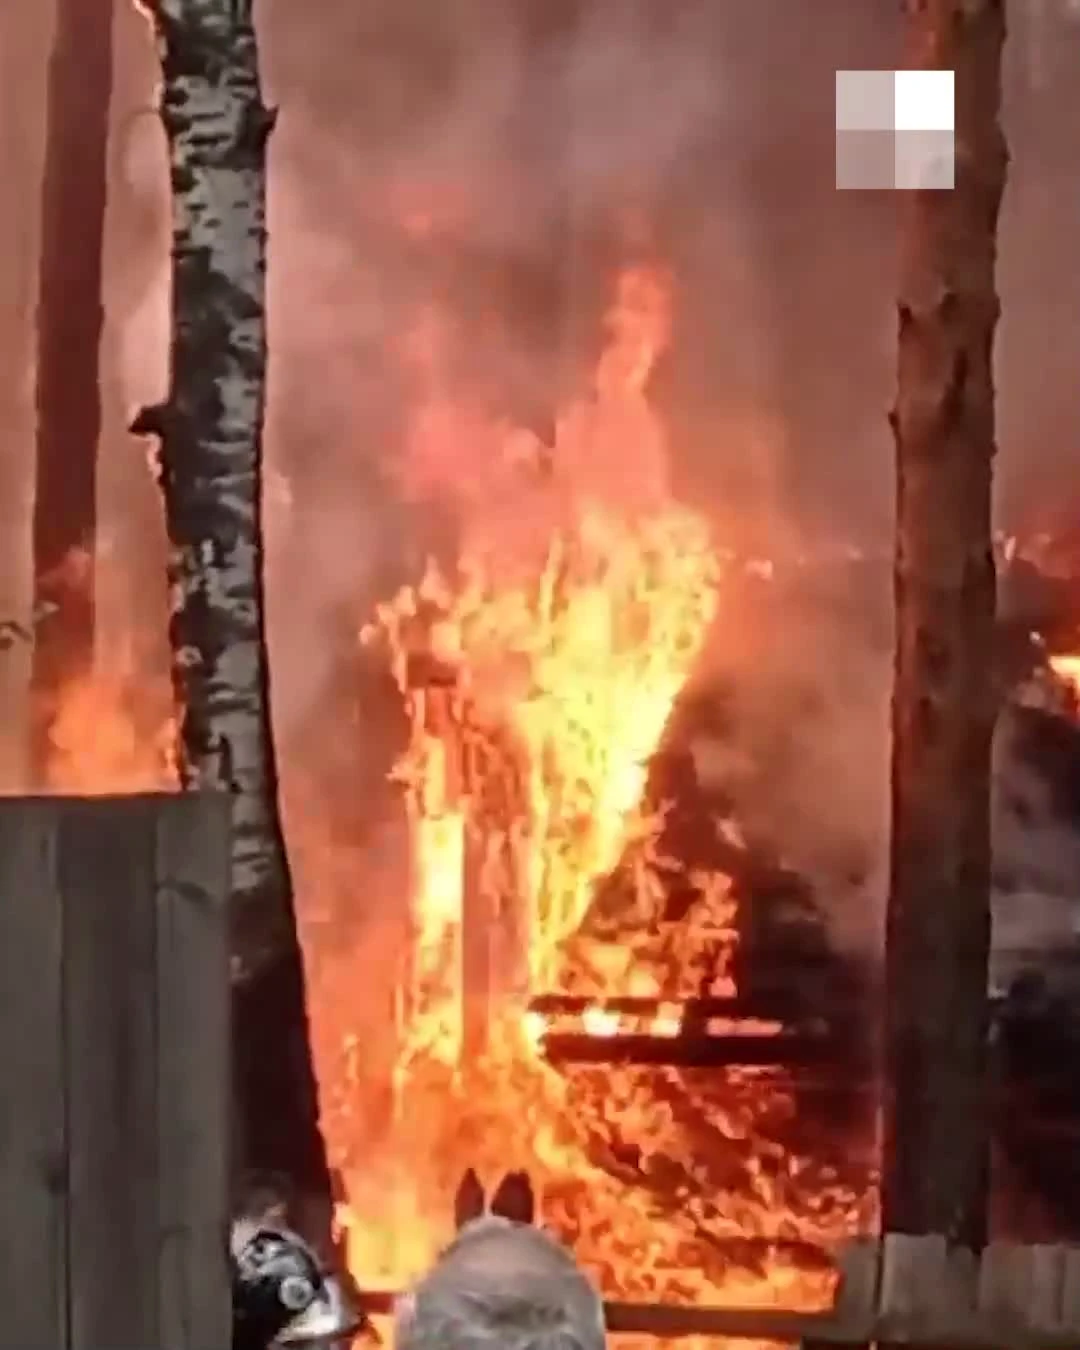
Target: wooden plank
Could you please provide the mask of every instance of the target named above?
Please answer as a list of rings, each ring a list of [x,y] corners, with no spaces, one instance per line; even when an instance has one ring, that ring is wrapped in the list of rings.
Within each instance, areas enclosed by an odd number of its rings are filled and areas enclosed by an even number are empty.
[[[1015,1328],[1024,1324],[1029,1282],[1028,1250],[1025,1246],[1009,1243],[991,1243],[984,1251],[980,1265],[978,1296],[978,1308],[986,1317],[995,1319],[999,1325],[1007,1325]]]
[[[1060,1329],[1061,1324],[1062,1296],[1064,1277],[1064,1247],[1050,1244],[1035,1244],[1029,1250],[1029,1283],[1027,1309],[1027,1325],[1035,1331]]]
[[[65,920],[66,1070],[68,1089],[70,1179],[70,1350],[143,1350],[158,1343],[156,1271],[158,1245],[155,1041],[156,928],[153,899],[156,798],[66,800],[60,827],[60,876]]]
[[[1022,1306],[1023,1286],[1026,1282],[1026,1270],[1018,1269],[1017,1250],[1013,1243],[991,1243],[985,1248],[980,1262],[979,1283],[977,1298],[980,1311],[987,1316],[997,1318],[1003,1323],[1017,1324],[1017,1305]],[[1018,1277],[1021,1287],[1017,1289]]]
[[[461,1065],[467,1068],[476,1064],[489,1050],[492,1003],[492,936],[496,916],[489,886],[489,852],[493,840],[482,823],[471,817],[466,820],[463,858],[461,933],[461,984],[462,1020]]]
[[[831,1313],[800,1312],[773,1308],[733,1308],[690,1306],[682,1307],[609,1301],[604,1304],[607,1333],[646,1335],[666,1339],[701,1336],[795,1344],[806,1341],[837,1345],[857,1346],[867,1342],[869,1328],[838,1323]]]
[[[978,1259],[973,1252],[950,1246],[942,1235],[914,1235],[890,1233],[883,1238],[881,1278],[878,1311],[878,1340],[892,1344],[924,1339],[930,1344],[949,1344],[972,1324],[976,1310],[979,1268]]]
[[[863,1237],[852,1240],[841,1249],[838,1258],[839,1281],[833,1313],[836,1320],[843,1323],[865,1327],[871,1326],[876,1313],[881,1274],[881,1243],[875,1237]]]
[[[528,1011],[553,1019],[578,1018],[587,1011],[597,1009],[615,1015],[647,1019],[665,1012],[699,1022],[711,1019],[780,1021],[789,1026],[800,1027],[808,1021],[813,1029],[826,1028],[835,1020],[853,1015],[863,1009],[866,1001],[843,997],[810,1013],[802,1000],[788,990],[766,991],[758,996],[695,996],[679,999],[622,995],[595,997],[554,993],[535,994],[528,1000]]]
[[[714,1067],[723,1066],[748,1066],[815,1067],[841,1063],[843,1056],[828,1039],[788,1032],[772,1035],[715,1035],[684,1033],[670,1037],[633,1033],[599,1036],[581,1032],[554,1031],[545,1035],[539,1049],[543,1058],[552,1065],[571,1064],[625,1064]],[[850,1071],[857,1072],[854,1056],[845,1050]]]
[[[832,1314],[773,1308],[681,1306],[606,1301],[604,1306],[607,1329],[610,1334],[631,1334],[669,1340],[687,1337],[713,1337],[723,1340],[769,1341],[779,1344],[797,1344],[805,1348],[827,1346],[897,1345],[920,1350],[940,1350],[943,1343],[951,1350],[1077,1350],[1077,1335],[1060,1330],[1034,1333],[1023,1327],[1004,1327],[987,1319],[970,1321],[942,1340],[942,1328],[931,1324],[915,1325],[867,1326],[839,1320]],[[384,1291],[361,1291],[358,1303],[370,1317],[390,1317],[400,1293]]]
[[[50,800],[0,800],[0,1164],[0,1211],[7,1230],[0,1248],[0,1350],[60,1350],[67,1338],[66,1129],[62,1051],[62,910],[56,864],[56,809]]]
[[[979,1284],[979,1309],[999,1324],[1056,1330],[1060,1324],[1064,1262],[1062,1249],[1051,1246],[993,1243],[983,1252]]]
[[[1060,1311],[1061,1327],[1064,1332],[1071,1333],[1080,1344],[1080,1248],[1068,1245],[1063,1252],[1063,1269]]]
[[[161,1243],[158,1280],[161,1350],[198,1350],[229,1345],[231,1336],[229,1241],[230,1021],[228,915],[231,809],[227,796],[179,796],[160,804],[156,832],[158,1130]]]
[[[883,1240],[879,1310],[884,1319],[907,1325],[926,1319],[930,1310],[930,1292],[937,1281],[943,1279],[947,1255],[945,1238],[934,1235],[925,1237],[902,1234],[890,1234]]]
[[[832,1314],[832,1326],[818,1328],[815,1335],[804,1335],[800,1342],[800,1350],[819,1350],[836,1343],[837,1328],[852,1339],[847,1343],[869,1349],[869,1340],[875,1321],[881,1270],[881,1243],[877,1237],[861,1237],[852,1240],[840,1250],[837,1262],[839,1278]]]

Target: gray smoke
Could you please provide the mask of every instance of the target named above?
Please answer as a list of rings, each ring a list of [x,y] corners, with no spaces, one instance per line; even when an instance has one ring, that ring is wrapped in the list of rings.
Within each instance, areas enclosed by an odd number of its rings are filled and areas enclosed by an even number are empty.
[[[751,554],[816,558],[843,544],[887,555],[892,493],[891,450],[884,417],[892,392],[896,201],[833,190],[833,81],[836,68],[889,68],[899,53],[898,7],[855,0],[760,0],[748,7],[703,0],[448,0],[434,8],[425,0],[260,0],[267,94],[282,112],[271,150],[270,606],[275,708],[289,791],[320,789],[362,816],[376,811],[396,732],[394,696],[355,651],[355,633],[375,599],[416,573],[443,524],[438,507],[407,501],[398,472],[418,389],[401,353],[432,300],[450,325],[461,388],[514,389],[513,408],[549,387],[551,354],[521,311],[571,279],[588,348],[612,262],[635,249],[664,258],[676,275],[676,335],[652,394],[670,429],[676,489],[711,516],[722,541]],[[842,581],[778,590],[768,622],[737,608],[718,624],[707,670],[736,684],[737,750],[774,766],[742,804],[810,872],[880,875],[887,755],[889,589],[886,570],[852,602]],[[1070,184],[1080,155],[1075,23],[1060,6],[1042,24],[1018,14],[1009,54],[1007,122],[1015,158],[1002,227],[1000,512],[1004,523],[1038,517],[1047,501],[1072,503],[1080,281],[1072,256],[1080,203]],[[103,597],[104,646],[115,647],[133,622],[162,634],[154,659],[163,666],[164,602],[160,509],[138,446],[122,430],[131,407],[160,393],[165,374],[167,219],[161,138],[150,117],[157,70],[144,21],[120,5],[107,308],[115,389],[99,490],[109,564]],[[14,301],[32,292],[49,5],[0,11],[5,188],[21,210],[6,213],[0,258],[0,511],[6,512],[0,600],[21,614],[27,598],[29,311]],[[558,262],[569,217],[587,242],[570,261]],[[880,899],[879,878],[853,904],[859,929]]]

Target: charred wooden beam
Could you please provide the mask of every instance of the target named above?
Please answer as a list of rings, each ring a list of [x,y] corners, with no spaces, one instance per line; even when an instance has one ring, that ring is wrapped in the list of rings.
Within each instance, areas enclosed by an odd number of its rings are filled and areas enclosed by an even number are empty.
[[[777,1021],[796,1025],[805,1030],[817,1027],[825,1031],[832,1012],[851,1011],[851,999],[812,1016],[806,1016],[805,1003],[790,992],[774,991],[761,996],[741,997],[706,996],[672,999],[633,996],[595,997],[554,993],[539,994],[530,999],[527,1011],[546,1017],[579,1017],[596,1010],[614,1016],[641,1018],[672,1016],[689,1023],[701,1023],[710,1019],[748,1022]]]
[[[54,611],[54,619],[35,628],[32,660],[30,749],[32,773],[39,788],[48,787],[54,722],[65,686],[85,676],[93,666],[95,622],[94,566],[97,523],[96,478],[102,422],[100,352],[104,321],[102,294],[109,110],[113,84],[112,5],[101,0],[68,0],[55,6],[55,30],[47,86],[47,126],[42,195],[37,317],[35,488],[32,527],[35,611]]]
[[[672,1037],[632,1034],[598,1036],[580,1032],[552,1032],[543,1038],[540,1049],[544,1058],[553,1065],[576,1064],[628,1064],[682,1067],[708,1067],[731,1066],[757,1067],[776,1066],[791,1068],[835,1066],[838,1071],[853,1072],[860,1066],[861,1056],[846,1046],[841,1050],[831,1039],[787,1032],[776,1035],[720,1035],[684,1034]]]
[[[497,917],[492,894],[486,883],[484,862],[488,840],[475,822],[470,821],[465,830],[463,866],[461,931],[462,1021],[462,1065],[468,1066],[479,1061],[489,1050],[491,1009],[493,997],[492,939]]]
[[[406,682],[409,689],[431,688],[438,689],[455,689],[459,683],[461,675],[460,667],[427,651],[420,650],[409,653],[406,659]]]

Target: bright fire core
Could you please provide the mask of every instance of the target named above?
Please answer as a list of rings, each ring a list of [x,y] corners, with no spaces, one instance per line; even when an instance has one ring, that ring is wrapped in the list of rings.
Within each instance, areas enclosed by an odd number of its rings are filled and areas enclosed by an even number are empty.
[[[811,1249],[867,1225],[874,1199],[813,1157],[789,1084],[773,1070],[548,1065],[543,1052],[548,1023],[524,1007],[529,993],[656,998],[659,1011],[633,1028],[597,1005],[580,1022],[593,1037],[631,1029],[669,1038],[680,1031],[679,1001],[692,994],[731,995],[737,900],[725,875],[680,876],[679,860],[659,857],[663,804],[648,804],[648,771],[681,693],[699,666],[710,631],[723,626],[726,567],[706,520],[678,503],[670,490],[665,432],[645,393],[651,370],[670,338],[670,291],[661,273],[639,268],[620,277],[591,387],[563,411],[551,449],[523,430],[493,425],[464,404],[446,377],[448,335],[430,315],[402,353],[421,389],[405,457],[404,487],[453,500],[456,549],[376,611],[363,642],[393,667],[408,728],[408,744],[395,769],[410,853],[408,887],[368,885],[358,939],[316,913],[319,895],[365,885],[322,833],[318,811],[290,801],[288,826],[299,878],[317,1063],[328,1144],[349,1198],[339,1207],[351,1267],[362,1288],[397,1287],[424,1268],[449,1235],[453,1190],[470,1165],[489,1184],[509,1168],[527,1168],[537,1182],[544,1216],[612,1297],[735,1304],[817,1305],[829,1299],[833,1275]],[[148,789],[175,781],[160,749],[171,741],[122,677],[97,670],[92,687],[72,689],[57,730],[56,788],[91,792]],[[675,877],[693,899],[677,923],[665,919],[665,886]]]
[[[355,1119],[365,1111],[362,1091],[327,1098],[328,1129],[348,1179],[349,1262],[361,1283],[398,1285],[422,1269],[448,1234],[451,1194],[468,1165],[490,1182],[508,1167],[526,1167],[541,1184],[545,1216],[612,1295],[692,1301],[816,1304],[828,1297],[831,1276],[768,1248],[775,1238],[828,1239],[857,1224],[860,1204],[834,1176],[809,1177],[810,1165],[777,1142],[794,1110],[790,1095],[763,1073],[593,1066],[557,1071],[543,1061],[544,1019],[523,1009],[528,992],[661,997],[671,1006],[639,1029],[667,1037],[679,1031],[677,1000],[695,993],[731,994],[734,903],[723,875],[689,877],[697,897],[686,919],[665,924],[661,876],[676,863],[654,857],[660,816],[645,806],[648,767],[723,602],[724,570],[705,519],[677,504],[668,490],[663,432],[644,395],[651,369],[669,337],[669,295],[662,276],[640,269],[621,277],[592,391],[560,419],[551,461],[523,431],[500,432],[484,489],[464,499],[457,566],[431,566],[421,581],[382,606],[363,640],[382,645],[391,658],[412,732],[396,774],[404,794],[412,850],[409,912],[396,986],[392,1101],[386,1128],[356,1155]],[[453,460],[453,448],[438,443],[460,425],[440,393],[437,348],[422,344],[432,398],[417,418],[416,460],[423,465]],[[600,934],[581,929],[601,883],[617,866],[635,880]],[[597,1008],[583,1020],[590,1035],[614,1035],[619,1020]],[[493,501],[528,528],[499,528]],[[701,972],[707,956],[714,986],[703,990]],[[744,1243],[741,1259],[725,1246],[725,1238]]]

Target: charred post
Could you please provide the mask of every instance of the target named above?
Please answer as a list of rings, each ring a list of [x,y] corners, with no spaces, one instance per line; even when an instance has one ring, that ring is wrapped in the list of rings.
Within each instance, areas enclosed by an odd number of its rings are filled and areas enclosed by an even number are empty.
[[[184,787],[226,791],[233,801],[232,912],[231,938],[239,1165],[246,1170],[284,1174],[319,1214],[320,1241],[329,1233],[331,1194],[309,1043],[303,966],[297,932],[292,883],[279,812],[277,771],[272,736],[264,606],[261,483],[266,372],[266,147],[274,117],[263,105],[251,0],[159,0],[151,9],[163,74],[161,113],[169,145],[173,207],[171,387],[166,407],[144,412],[134,428],[160,437],[159,473],[169,538],[170,632],[173,683],[180,716],[180,764]]]
[[[36,463],[32,527],[35,612],[51,614],[36,630],[31,675],[31,771],[38,786],[47,786],[52,724],[64,686],[88,672],[93,662],[97,452],[102,423],[99,360],[104,318],[102,282],[109,114],[113,77],[111,0],[59,0],[48,76],[46,136],[37,306]]]
[[[895,571],[896,643],[893,727],[891,875],[887,922],[885,1161],[883,1205],[885,1230],[911,1234],[941,1233],[949,1242],[978,1249],[985,1239],[988,1159],[987,1083],[987,982],[990,929],[990,811],[991,745],[996,714],[993,650],[996,586],[991,527],[992,464],[995,452],[995,409],[992,360],[999,305],[996,289],[996,232],[1008,156],[1000,121],[1004,0],[904,0],[908,65],[955,70],[955,190],[906,193],[899,299],[898,385],[891,421],[896,446],[897,506]]]
[[[522,821],[527,820],[529,808],[525,775],[514,740],[494,729],[466,726],[466,797],[468,810],[462,924],[463,989],[465,1005],[464,1056],[466,1063],[489,1049],[494,1023],[509,1008],[524,1004],[529,984],[529,888]]]

